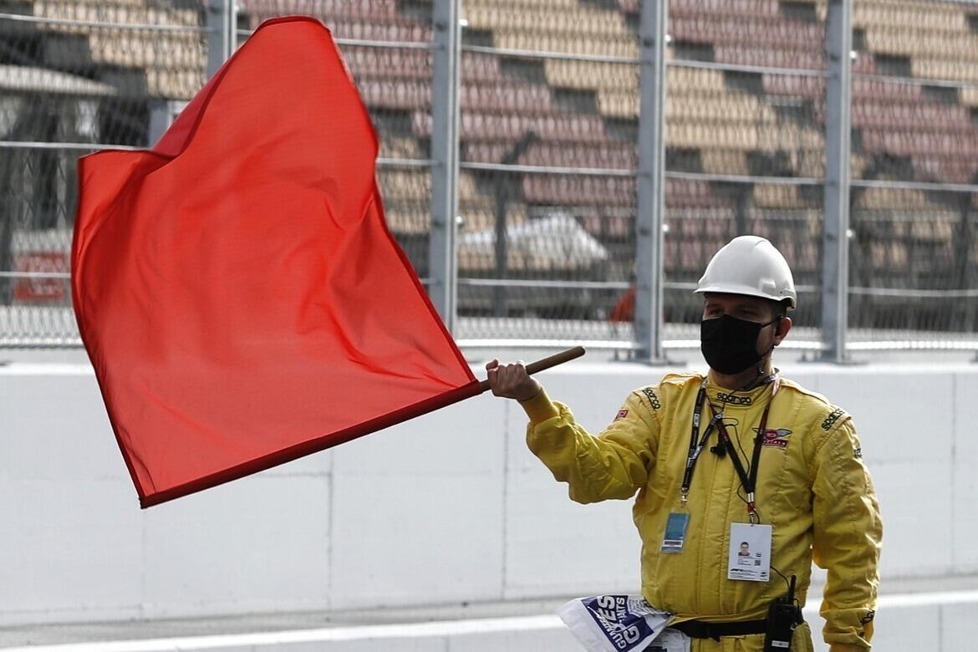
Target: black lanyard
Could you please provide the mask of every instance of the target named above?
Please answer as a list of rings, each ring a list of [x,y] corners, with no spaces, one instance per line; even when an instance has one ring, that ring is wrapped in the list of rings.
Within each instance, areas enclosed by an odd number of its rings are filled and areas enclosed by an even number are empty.
[[[706,400],[706,379],[704,379],[700,386],[696,400],[692,421],[690,445],[681,490],[681,501],[686,504],[696,462],[709,436],[723,417],[718,417],[715,413],[702,436],[699,435],[701,417],[703,405]]]
[[[717,412],[707,397],[706,386],[706,379],[704,379],[699,389],[693,413],[690,444],[681,490],[681,501],[686,504],[696,463],[705,443],[715,427],[718,431],[718,439],[730,457],[747,496],[747,508],[751,523],[759,520],[756,510],[755,492],[762,444],[765,436],[767,419],[774,394],[777,390],[776,379],[771,397],[763,411],[755,439],[749,472],[745,469],[741,460],[722,420],[723,412]],[[701,437],[699,429],[704,403],[708,403],[713,416]]]

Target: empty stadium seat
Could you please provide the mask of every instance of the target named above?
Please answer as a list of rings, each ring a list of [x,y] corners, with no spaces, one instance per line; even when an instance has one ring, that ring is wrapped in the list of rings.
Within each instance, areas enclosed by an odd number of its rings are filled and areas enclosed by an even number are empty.
[[[632,143],[604,142],[595,144],[571,143],[536,142],[531,145],[520,159],[521,163],[532,165],[566,167],[604,168],[622,170],[633,170],[638,168],[638,154],[636,145]]]
[[[498,141],[515,142],[531,131],[544,140],[569,142],[589,142],[600,143],[608,138],[600,117],[582,114],[565,114],[557,113],[540,116],[513,114],[508,115],[464,112],[460,120],[460,138],[464,141]],[[413,117],[414,134],[424,138],[430,137],[432,128],[431,115],[416,112]]]
[[[547,81],[551,86],[595,90],[606,90],[632,92],[637,92],[639,78],[637,65],[631,64],[580,61],[556,59],[549,59],[544,62]]]
[[[385,22],[372,22],[365,20],[327,19],[327,24],[336,38],[372,41],[430,43],[433,38],[433,33],[430,25],[410,20],[393,20]]]
[[[396,0],[291,0],[284,6],[282,0],[238,0],[241,10],[249,19],[250,24],[253,29],[267,19],[283,15],[309,15],[324,21],[329,27],[333,21],[382,23],[396,22],[401,19]]]
[[[745,45],[723,44],[713,47],[714,60],[718,62],[750,66],[790,69],[813,70],[824,70],[826,66],[824,50],[820,48],[791,50],[780,47]]]
[[[429,82],[420,80],[386,79],[358,79],[357,86],[360,94],[367,106],[376,109],[399,109],[406,110],[429,109],[431,104],[431,86]]]
[[[777,16],[760,16],[747,13],[738,15],[705,13],[696,14],[681,13],[676,16],[670,16],[669,32],[674,42],[700,43],[716,47],[727,45],[732,46],[759,47],[792,51],[816,51],[824,44],[824,25],[790,20]]]
[[[144,0],[110,0],[105,2],[54,0],[41,0],[33,4],[34,15],[55,21],[40,27],[50,35],[45,45],[46,64],[59,69],[84,69],[93,76],[99,70],[103,77],[111,77],[117,85],[123,85],[124,73],[129,70],[138,90],[157,97],[187,99],[204,84],[206,69],[205,35],[200,29],[198,12],[194,10],[151,5]],[[60,39],[55,35],[71,35]]]
[[[728,16],[736,18],[747,16],[758,18],[778,18],[780,14],[779,2],[770,0],[670,0],[669,7],[669,14],[670,18],[679,17],[697,17],[705,15],[718,16]]]
[[[406,79],[419,80],[430,84],[432,77],[432,55],[430,51],[413,49],[344,45],[341,49],[344,60],[353,75],[358,78],[381,79]]]
[[[459,100],[463,111],[479,113],[517,113],[527,115],[550,115],[554,110],[551,91],[547,87],[516,81],[499,80],[494,83],[485,81],[480,83],[463,83],[460,89]]]
[[[668,229],[663,240],[664,252],[671,273],[699,275],[712,255],[735,235],[735,221],[733,209],[727,207],[716,207],[712,208],[698,208],[694,211],[675,209],[669,211],[666,223]]]
[[[528,174],[523,177],[523,196],[529,204],[557,205],[624,206],[633,206],[635,199],[635,179],[630,177],[569,175]]]

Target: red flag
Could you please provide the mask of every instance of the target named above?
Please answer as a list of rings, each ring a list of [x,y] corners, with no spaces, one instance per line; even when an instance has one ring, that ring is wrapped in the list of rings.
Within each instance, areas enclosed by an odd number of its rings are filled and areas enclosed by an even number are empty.
[[[328,30],[314,19],[293,17],[266,21],[194,98],[154,149],[147,151],[102,151],[79,162],[80,194],[72,253],[72,288],[77,321],[100,386],[109,418],[144,508],[318,451],[478,393],[481,388],[429,301],[406,258],[386,228],[373,165],[379,149],[369,117]]]

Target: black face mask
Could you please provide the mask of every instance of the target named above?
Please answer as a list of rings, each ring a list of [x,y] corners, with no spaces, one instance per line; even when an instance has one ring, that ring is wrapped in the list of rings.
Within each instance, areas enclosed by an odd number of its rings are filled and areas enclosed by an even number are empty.
[[[760,362],[763,356],[757,353],[757,339],[761,329],[780,320],[780,316],[766,323],[758,323],[741,319],[728,315],[717,318],[706,319],[701,322],[701,350],[709,366],[717,372],[727,375],[737,374]]]

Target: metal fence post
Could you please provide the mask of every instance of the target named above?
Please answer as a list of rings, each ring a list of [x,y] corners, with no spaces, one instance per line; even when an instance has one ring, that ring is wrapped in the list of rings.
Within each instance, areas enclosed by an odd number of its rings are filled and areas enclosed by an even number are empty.
[[[433,160],[432,179],[431,222],[428,259],[429,295],[449,331],[454,332],[456,312],[457,280],[457,262],[455,243],[457,208],[458,146],[458,125],[459,117],[458,98],[461,39],[461,28],[458,11],[460,0],[435,0],[433,9],[434,47],[433,56],[431,156]]]
[[[826,88],[826,174],[824,196],[824,213],[822,264],[822,303],[821,334],[823,349],[820,357],[826,361],[841,363],[847,361],[846,340],[848,317],[850,170],[851,91],[852,13],[851,0],[828,0],[826,36],[828,74]]]
[[[234,0],[207,0],[206,25],[207,51],[207,78],[212,77],[234,51],[236,44],[236,17],[237,9]]]
[[[639,168],[637,181],[636,250],[636,264],[635,331],[636,359],[655,364],[666,362],[662,346],[664,265],[663,261],[665,160],[666,39],[668,18],[668,3],[664,0],[642,0],[640,12],[640,57],[638,151]]]

